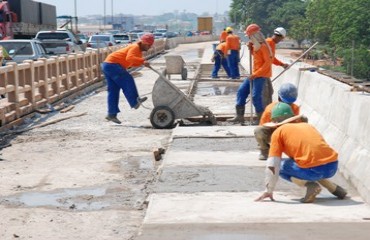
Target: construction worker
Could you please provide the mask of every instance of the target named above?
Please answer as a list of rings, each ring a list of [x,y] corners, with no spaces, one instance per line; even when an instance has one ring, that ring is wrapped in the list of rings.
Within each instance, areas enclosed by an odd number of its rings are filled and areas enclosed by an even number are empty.
[[[148,97],[139,98],[137,88],[134,79],[127,69],[133,67],[138,67],[142,65],[149,67],[150,65],[142,56],[142,51],[148,51],[154,42],[154,34],[148,33],[141,37],[140,41],[129,45],[124,48],[109,54],[102,65],[102,70],[107,81],[108,91],[108,115],[106,116],[106,120],[119,124],[122,122],[117,118],[117,115],[120,111],[118,104],[119,104],[119,93],[121,88],[131,108],[137,109]]]
[[[239,58],[240,42],[240,38],[236,35],[233,34],[233,30],[230,26],[226,28],[227,35],[226,39],[227,53],[228,53],[227,60],[230,71],[230,75],[232,79],[238,79],[240,78],[239,65]]]
[[[7,60],[12,60],[12,59],[5,48],[6,47],[4,47],[0,45],[0,66],[4,66],[6,62],[4,61]],[[0,32],[0,40],[2,36]]]
[[[266,39],[266,42],[269,44],[273,57],[272,63],[275,65],[280,66],[286,69],[289,65],[280,61],[280,60],[275,57],[275,53],[276,45],[284,39],[286,35],[286,31],[283,27],[279,27],[274,30],[274,33],[272,37]],[[272,96],[274,92],[271,80],[269,77],[265,82],[265,85],[263,91],[263,96],[264,106],[265,106],[269,105],[272,101]]]
[[[246,29],[246,34],[250,39],[251,43],[253,43],[253,48],[252,52],[253,56],[253,70],[251,75],[245,79],[239,87],[237,92],[236,107],[236,116],[233,118],[228,120],[229,122],[240,123],[244,123],[244,117],[246,100],[250,92],[250,85],[253,80],[252,89],[252,101],[256,111],[258,122],[262,115],[264,108],[262,97],[262,92],[263,88],[266,78],[270,78],[272,74],[271,63],[272,65],[272,54],[269,45],[267,44],[259,26],[256,24],[250,24]]]
[[[226,32],[226,28],[224,29],[223,30],[220,35],[219,41],[221,42],[219,43],[225,42],[228,35],[227,30]]]
[[[213,55],[212,60],[214,62],[214,66],[213,68],[211,77],[214,79],[215,79],[219,78],[218,73],[218,72],[222,64],[222,66],[227,74],[228,77],[230,77],[230,70],[227,63],[227,51],[226,42],[221,42],[216,48]]]
[[[298,93],[297,89],[295,85],[290,83],[285,83],[281,85],[281,86],[278,92],[278,101],[270,103],[265,109],[260,120],[259,125],[255,128],[254,133],[256,139],[259,145],[260,151],[259,160],[267,160],[270,144],[271,135],[274,129],[266,127],[262,125],[273,120],[271,118],[271,113],[274,106],[280,102],[286,103],[290,105],[295,116],[300,114],[300,109],[298,105],[294,104],[297,98]],[[308,120],[303,120],[306,121]]]
[[[335,184],[328,179],[336,174],[338,166],[338,153],[328,145],[318,131],[312,126],[305,122],[297,122],[300,116],[294,116],[292,109],[288,104],[280,102],[273,107],[272,112],[272,122],[264,125],[275,129],[271,138],[271,145],[267,162],[266,177],[266,191],[255,201],[261,201],[266,198],[273,200],[273,192],[279,176],[302,187],[306,187],[306,195],[301,200],[302,203],[313,203],[321,190],[320,184],[326,188],[334,195],[341,199],[345,198],[347,193],[345,189]],[[283,152],[290,157],[282,159]]]

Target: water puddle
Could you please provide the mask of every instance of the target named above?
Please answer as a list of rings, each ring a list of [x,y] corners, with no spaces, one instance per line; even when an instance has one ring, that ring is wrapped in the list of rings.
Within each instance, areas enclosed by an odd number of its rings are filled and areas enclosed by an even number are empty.
[[[42,193],[38,192],[32,192],[24,193],[12,197],[8,197],[0,200],[1,203],[10,206],[17,206],[22,205],[28,207],[53,207],[63,209],[89,210],[99,210],[110,206],[110,204],[106,202],[99,201],[97,198],[104,196],[106,193],[106,188],[97,188],[95,189],[65,189],[59,192],[46,192]]]
[[[211,96],[230,95],[236,95],[236,93],[239,87],[239,84],[235,84],[225,83],[224,84],[220,83],[211,83],[199,82],[196,89],[195,93],[196,95],[207,96]]]

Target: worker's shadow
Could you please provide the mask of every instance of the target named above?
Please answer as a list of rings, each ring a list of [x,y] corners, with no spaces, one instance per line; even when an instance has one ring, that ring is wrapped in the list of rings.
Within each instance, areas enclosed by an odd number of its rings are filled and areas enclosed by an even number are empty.
[[[333,196],[334,197],[328,196],[321,196],[323,197],[318,196],[313,204],[325,206],[329,207],[346,206],[361,205],[366,203],[364,201],[360,201],[353,199],[349,196],[348,196],[344,199],[339,199]],[[277,200],[273,201],[276,203],[291,204],[303,204],[300,202],[300,198],[292,198],[291,201]]]

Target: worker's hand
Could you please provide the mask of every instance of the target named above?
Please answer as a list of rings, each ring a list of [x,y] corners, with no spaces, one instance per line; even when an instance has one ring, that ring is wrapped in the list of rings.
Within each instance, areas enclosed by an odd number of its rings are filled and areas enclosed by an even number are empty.
[[[285,69],[286,69],[289,65],[285,63],[281,66]]]
[[[150,67],[150,63],[148,61],[144,61],[143,65],[146,67]]]
[[[261,196],[254,200],[257,201],[262,201],[266,198],[270,198],[271,201],[275,201],[273,197],[273,193],[264,192]]]
[[[248,42],[247,45],[247,46],[250,52],[251,51],[253,50],[253,43],[252,42]]]

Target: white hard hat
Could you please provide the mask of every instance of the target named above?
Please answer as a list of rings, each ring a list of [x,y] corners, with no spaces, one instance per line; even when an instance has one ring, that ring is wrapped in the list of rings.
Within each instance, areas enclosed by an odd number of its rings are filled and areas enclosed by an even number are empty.
[[[279,35],[285,37],[286,35],[286,31],[283,27],[279,27],[274,30],[274,34]]]

